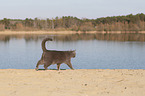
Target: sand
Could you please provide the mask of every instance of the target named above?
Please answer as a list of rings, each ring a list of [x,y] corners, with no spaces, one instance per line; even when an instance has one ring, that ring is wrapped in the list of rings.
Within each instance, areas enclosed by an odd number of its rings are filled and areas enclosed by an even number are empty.
[[[114,70],[106,69],[107,70],[101,69],[90,69],[62,70],[59,71],[55,70],[45,70],[47,71],[42,70],[36,71],[33,69],[0,69],[0,96],[145,96],[145,70],[140,69],[138,70],[118,69]]]

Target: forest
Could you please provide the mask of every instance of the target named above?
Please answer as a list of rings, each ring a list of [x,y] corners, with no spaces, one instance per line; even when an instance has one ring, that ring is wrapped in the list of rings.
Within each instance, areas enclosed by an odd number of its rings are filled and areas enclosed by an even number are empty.
[[[41,30],[48,31],[84,31],[82,32],[91,31],[137,31],[135,32],[141,31],[145,31],[145,14],[141,13],[135,15],[131,14],[124,16],[119,16],[105,17],[94,19],[90,19],[84,18],[80,19],[76,17],[70,16],[56,17],[51,19],[47,18],[48,19],[42,19],[35,18],[33,19],[29,18],[23,19],[25,20],[19,19],[11,19],[5,18],[0,20],[0,31],[10,30],[13,31],[37,31]]]

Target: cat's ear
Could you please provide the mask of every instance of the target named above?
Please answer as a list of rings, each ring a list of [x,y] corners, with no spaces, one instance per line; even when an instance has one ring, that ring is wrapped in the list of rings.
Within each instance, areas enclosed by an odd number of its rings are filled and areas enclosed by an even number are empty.
[[[71,51],[75,54],[76,52],[76,50]]]
[[[72,51],[76,52],[76,48],[75,50]]]
[[[76,50],[77,49],[73,50],[69,50],[73,52],[74,51],[75,53]]]

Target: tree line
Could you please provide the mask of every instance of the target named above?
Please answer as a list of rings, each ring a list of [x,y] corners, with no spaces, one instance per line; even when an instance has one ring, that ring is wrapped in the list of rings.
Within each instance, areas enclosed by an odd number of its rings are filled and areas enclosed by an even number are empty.
[[[49,30],[58,31],[84,31],[82,32],[89,31],[145,31],[145,14],[142,13],[134,15],[132,14],[131,14],[124,16],[119,16],[105,17],[94,19],[90,19],[84,18],[80,19],[76,17],[70,16],[57,17],[53,19],[48,19],[50,18],[45,19],[41,19],[35,18],[36,19],[26,18],[25,20],[17,19],[9,19],[5,18],[1,20],[0,21],[0,31],[8,30],[21,31],[36,31],[40,30],[51,31]]]

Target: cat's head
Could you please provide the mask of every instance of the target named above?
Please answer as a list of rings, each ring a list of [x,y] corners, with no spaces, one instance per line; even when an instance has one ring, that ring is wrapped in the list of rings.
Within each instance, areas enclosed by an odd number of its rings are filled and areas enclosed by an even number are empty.
[[[72,53],[70,54],[72,58],[75,58],[76,54],[76,50],[72,50],[74,51],[69,51]]]

